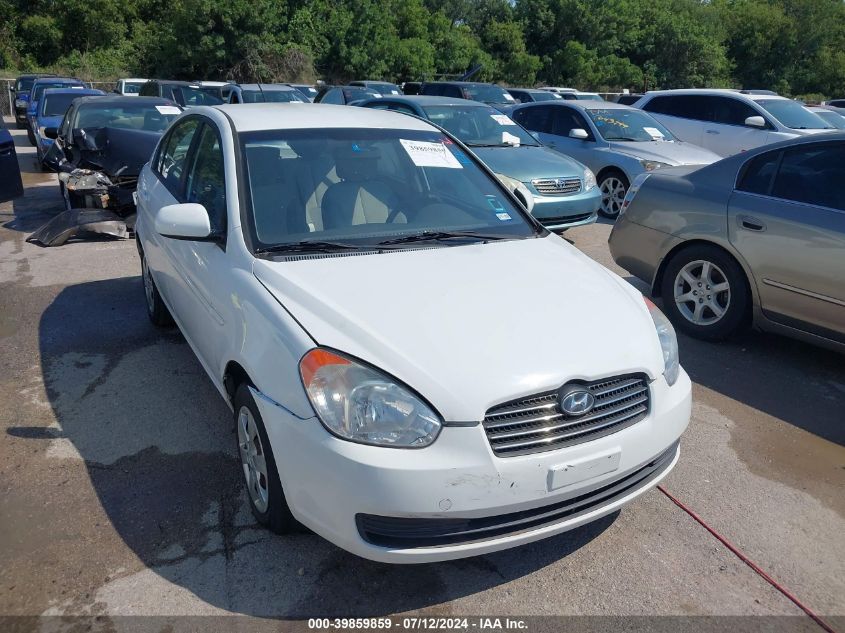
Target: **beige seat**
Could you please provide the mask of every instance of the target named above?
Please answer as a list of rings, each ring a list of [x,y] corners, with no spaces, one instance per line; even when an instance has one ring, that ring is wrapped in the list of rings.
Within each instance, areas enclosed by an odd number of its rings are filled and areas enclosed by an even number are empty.
[[[299,198],[299,204],[304,205],[306,221],[310,231],[323,231],[322,205],[324,196],[329,187],[340,180],[337,174],[332,156],[328,152],[328,143],[310,139],[306,141],[289,141],[289,145],[299,158],[287,161],[286,165],[290,164],[291,178],[296,187]]]
[[[378,155],[372,152],[343,151],[336,156],[336,169],[341,181],[330,186],[323,197],[322,216],[325,229],[364,224],[378,224],[390,221],[405,222],[405,217],[399,213],[394,219],[391,215],[397,208],[397,196],[391,187],[377,176]]]

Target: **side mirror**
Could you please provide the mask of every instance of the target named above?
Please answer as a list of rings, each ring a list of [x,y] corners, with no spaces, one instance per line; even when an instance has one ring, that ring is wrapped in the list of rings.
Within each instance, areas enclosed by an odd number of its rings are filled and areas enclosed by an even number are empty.
[[[758,115],[746,118],[744,122],[746,126],[762,129],[765,129],[767,125],[764,117]]]
[[[209,216],[207,211],[203,205],[195,203],[185,203],[163,206],[155,215],[154,222],[155,230],[161,235],[168,238],[199,241],[208,240],[212,234]]]
[[[581,140],[586,140],[590,137],[587,131],[581,128],[574,128],[570,130],[568,136],[571,138]]]
[[[57,139],[58,135],[58,128],[54,127],[46,127],[44,131],[45,136],[48,138],[53,139]]]

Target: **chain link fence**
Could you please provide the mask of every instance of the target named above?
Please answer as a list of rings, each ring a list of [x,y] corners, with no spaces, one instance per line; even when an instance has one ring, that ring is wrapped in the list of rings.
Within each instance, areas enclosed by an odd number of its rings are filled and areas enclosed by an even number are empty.
[[[12,116],[14,111],[14,98],[10,89],[14,86],[16,78],[10,78],[0,78],[0,115],[4,116]],[[107,93],[113,91],[117,85],[117,81],[110,81],[104,82],[99,81],[95,82],[85,82],[89,87],[101,90]]]

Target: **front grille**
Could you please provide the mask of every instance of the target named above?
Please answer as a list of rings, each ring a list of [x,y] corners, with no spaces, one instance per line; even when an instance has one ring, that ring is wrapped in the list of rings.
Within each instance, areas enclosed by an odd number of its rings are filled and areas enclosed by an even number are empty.
[[[581,179],[577,178],[558,178],[538,179],[532,180],[532,184],[541,195],[565,195],[579,192],[581,189]]]
[[[573,381],[564,386],[576,385],[590,392],[595,400],[593,408],[584,415],[574,416],[563,413],[559,406],[559,390],[552,391],[500,404],[488,410],[484,419],[483,425],[492,449],[497,456],[506,457],[551,450],[591,440],[621,430],[647,417],[650,402],[647,376],[636,374],[591,382]]]
[[[631,473],[610,481],[598,489],[545,506],[501,515],[476,518],[430,518],[392,517],[361,514],[356,515],[356,522],[359,533],[365,541],[378,546],[403,549],[442,546],[475,542],[506,535],[512,535],[569,520],[610,505],[636,492],[647,488],[667,471],[676,456],[680,444],[677,440],[672,446],[649,462]]]

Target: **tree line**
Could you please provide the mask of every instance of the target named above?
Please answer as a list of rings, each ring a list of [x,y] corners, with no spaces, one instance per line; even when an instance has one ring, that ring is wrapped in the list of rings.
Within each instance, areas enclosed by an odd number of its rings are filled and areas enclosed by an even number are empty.
[[[471,68],[482,67],[473,79],[525,86],[542,83],[602,91],[687,87],[737,87],[774,89],[783,94],[845,96],[845,3],[841,0],[0,0],[0,69],[7,73],[31,70],[55,71],[96,79],[130,76],[251,81],[311,81],[344,82],[354,79],[418,80],[461,75]]]

